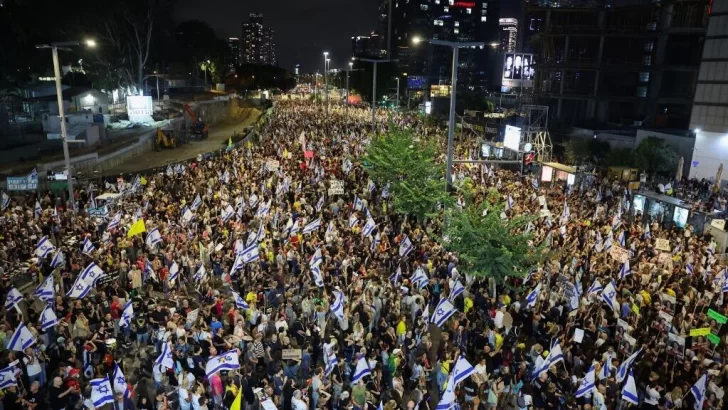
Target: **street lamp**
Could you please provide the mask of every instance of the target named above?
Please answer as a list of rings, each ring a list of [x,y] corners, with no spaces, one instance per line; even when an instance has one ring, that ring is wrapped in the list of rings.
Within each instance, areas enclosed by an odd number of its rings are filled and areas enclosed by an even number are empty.
[[[348,65],[349,65],[349,69],[346,73],[346,102],[348,105],[350,93],[349,86],[349,72],[352,71],[353,67],[353,62],[349,62]]]
[[[68,145],[68,138],[64,110],[61,83],[60,65],[58,55],[58,50],[70,51],[70,47],[81,45],[77,42],[56,42],[56,43],[37,45],[36,48],[43,49],[50,48],[52,51],[52,55],[59,116],[62,138],[65,166],[66,168],[69,199],[72,208],[75,212],[76,207],[74,199],[72,170],[70,163],[70,155]],[[88,39],[83,42],[87,47],[92,48],[96,47],[96,42],[92,39]]]
[[[483,47],[485,42],[455,42],[440,40],[424,40],[416,36],[411,40],[415,45],[421,42],[426,41],[433,45],[446,46],[452,48],[453,52],[451,87],[451,96],[449,118],[448,143],[447,154],[446,177],[446,181],[448,189],[451,187],[452,181],[451,175],[453,158],[454,133],[457,78],[459,50],[461,48],[468,48]]]
[[[384,60],[364,59],[360,59],[360,61],[373,63],[374,66],[373,71],[373,76],[372,99],[372,131],[376,132],[375,122],[376,106],[376,81],[377,67],[378,63],[385,63],[394,61],[398,60],[389,60],[391,59]]]
[[[400,78],[398,77],[396,77],[397,86],[396,97],[396,110],[400,109],[399,108],[399,104],[400,88]]]
[[[328,62],[330,61],[328,57],[329,53],[327,52],[323,52],[324,58],[324,85],[325,89],[326,107],[326,112],[328,116],[328,69],[327,71]]]

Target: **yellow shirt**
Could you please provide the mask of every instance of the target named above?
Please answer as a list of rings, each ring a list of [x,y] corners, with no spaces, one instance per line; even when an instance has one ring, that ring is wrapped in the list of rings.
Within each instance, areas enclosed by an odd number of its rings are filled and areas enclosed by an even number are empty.
[[[405,335],[407,330],[406,325],[404,321],[401,321],[397,324],[396,333],[399,336]]]
[[[495,350],[497,351],[501,348],[504,339],[502,335],[498,333],[496,333],[495,336]]]
[[[473,300],[468,297],[466,297],[464,301],[464,313],[468,313],[469,310],[472,309],[473,305]]]

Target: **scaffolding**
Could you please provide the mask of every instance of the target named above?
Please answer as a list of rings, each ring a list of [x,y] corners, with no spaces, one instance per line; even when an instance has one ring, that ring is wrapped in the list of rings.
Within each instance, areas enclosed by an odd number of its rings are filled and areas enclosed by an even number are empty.
[[[523,105],[521,111],[526,120],[523,129],[523,134],[525,142],[530,143],[538,161],[543,162],[551,161],[553,151],[553,147],[548,129],[548,115],[549,107],[541,105]]]

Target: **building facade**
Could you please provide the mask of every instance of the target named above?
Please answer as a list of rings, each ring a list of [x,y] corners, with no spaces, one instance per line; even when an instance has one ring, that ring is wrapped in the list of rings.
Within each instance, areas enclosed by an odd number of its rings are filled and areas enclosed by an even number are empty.
[[[517,51],[518,25],[518,20],[514,18],[499,18],[500,38],[500,51],[506,53],[513,53]]]
[[[228,39],[228,45],[229,49],[226,63],[230,68],[234,68],[240,65],[241,58],[240,45],[240,39],[238,38],[232,37]]]
[[[574,0],[553,3],[536,0],[526,2],[525,19],[521,27],[523,34],[523,51],[533,53],[533,62],[537,69],[532,89],[522,90],[523,94],[531,94],[536,103],[548,106],[555,117],[576,124],[640,125],[655,128],[687,128],[700,65],[701,53],[707,26],[709,0],[692,0],[656,2],[650,0],[612,1]]]
[[[364,36],[356,36],[352,37],[352,56],[358,58],[368,58],[385,59],[387,54],[384,42],[384,37],[373,31],[371,34]]]
[[[240,59],[242,64],[277,65],[275,46],[274,31],[272,28],[268,27],[263,24],[263,14],[255,13],[251,13],[249,17],[249,22],[242,24],[241,48]]]
[[[728,0],[711,0],[709,21],[703,49],[690,123],[690,127],[695,133],[696,139],[689,173],[690,177],[707,179],[714,178],[721,164],[728,165]],[[722,180],[728,179],[728,172],[723,171]]]

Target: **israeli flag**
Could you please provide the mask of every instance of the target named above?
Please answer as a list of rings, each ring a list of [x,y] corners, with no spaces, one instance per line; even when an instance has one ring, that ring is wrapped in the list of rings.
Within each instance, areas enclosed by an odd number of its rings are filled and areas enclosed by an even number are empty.
[[[358,211],[363,211],[364,208],[364,204],[362,200],[357,196],[359,195],[355,195],[354,205],[354,209]]]
[[[613,280],[607,285],[606,285],[602,293],[602,300],[613,310],[615,310],[616,302],[617,304],[616,298],[617,292],[616,287]]]
[[[88,295],[91,289],[91,286],[79,277],[78,277],[66,296],[70,298],[81,299]]]
[[[620,279],[623,280],[624,278],[632,273],[631,270],[629,263],[629,260],[626,260],[623,264],[620,270]]]
[[[95,247],[91,241],[88,237],[86,237],[83,242],[82,247],[82,253],[89,255],[95,250]]]
[[[155,245],[161,242],[162,242],[162,236],[158,228],[153,228],[148,234],[145,241],[146,245],[151,248]]]
[[[455,280],[450,282],[451,286],[450,285],[451,291],[449,297],[449,301],[454,301],[457,297],[465,291],[465,289],[461,282],[459,280]]]
[[[162,351],[158,357],[155,361],[156,364],[160,364],[169,369],[173,369],[175,367],[171,349],[170,349],[168,341],[162,344]]]
[[[601,186],[598,190],[597,194],[596,199],[597,202],[601,202],[603,198],[602,199]]]
[[[173,176],[174,174],[174,169],[172,165],[173,164],[169,164],[165,172],[167,176]]]
[[[272,199],[271,199],[266,203],[261,203],[256,213],[256,217],[263,218],[267,216],[270,211],[272,203]]]
[[[126,399],[131,397],[131,393],[130,391],[124,375],[117,363],[114,363],[114,370],[112,376],[112,382],[115,393],[122,393]]]
[[[12,287],[9,292],[7,296],[5,304],[5,308],[7,309],[11,308],[15,306],[21,301],[23,300],[23,295],[14,287]]]
[[[40,324],[42,331],[46,331],[54,326],[58,325],[59,321],[56,315],[51,306],[51,304],[47,304],[42,312],[40,316]]]
[[[550,367],[555,365],[559,362],[564,362],[564,357],[559,342],[555,341],[552,345],[548,356],[549,366]]]
[[[636,359],[643,349],[641,348],[635,352],[619,365],[617,369],[616,380],[618,384],[622,382],[627,376],[629,371],[633,365]]]
[[[383,187],[381,196],[383,199],[387,199],[389,196],[389,184],[387,184]]]
[[[687,274],[692,275],[694,271],[694,265],[691,263],[687,263],[685,267],[686,271]]]
[[[695,398],[695,402],[694,409],[697,410],[701,410],[702,408],[706,393],[707,375],[705,372],[698,381],[691,387],[690,392]]]
[[[254,244],[244,249],[241,255],[243,262],[247,264],[255,261],[259,259],[259,253],[258,244]]]
[[[0,370],[0,389],[5,389],[13,386],[17,386],[17,382],[15,376],[15,367],[12,365]]]
[[[324,196],[322,196],[318,201],[315,208],[317,213],[320,212],[323,207],[325,203]]]
[[[353,165],[349,158],[346,158],[343,163],[342,168],[342,169],[347,175],[351,170]]]
[[[507,211],[513,208],[514,202],[510,194],[508,194],[506,202],[506,205],[505,210]]]
[[[235,216],[235,211],[233,207],[229,204],[228,204],[225,209],[221,210],[221,217],[223,220],[223,222],[227,222],[234,214]]]
[[[348,226],[349,228],[353,228],[358,222],[358,220],[356,214],[353,214],[349,217],[348,222]]]
[[[310,268],[312,269],[319,266],[323,261],[323,258],[322,253],[320,248],[316,248],[316,250],[309,263]]]
[[[236,370],[240,367],[238,355],[237,351],[232,350],[227,352],[211,358],[207,361],[205,372],[206,370],[206,376],[209,378],[218,372],[222,370],[226,370],[231,371]]]
[[[570,211],[568,205],[569,204],[565,202],[564,207],[562,214],[562,219],[564,220],[568,220],[570,216]]]
[[[314,283],[319,287],[324,287],[324,283],[322,274],[321,273],[320,269],[317,265],[316,267],[311,268],[314,279]]]
[[[471,375],[474,371],[474,367],[462,356],[460,356],[457,361],[452,371],[453,382],[457,385]]]
[[[374,252],[376,248],[379,244],[381,242],[380,235],[381,237],[380,232],[377,232],[377,233],[372,241],[370,248],[370,252]]]
[[[367,237],[370,236],[373,231],[376,227],[376,224],[374,220],[370,217],[369,217],[361,232],[363,237]]]
[[[235,304],[238,309],[241,309],[246,310],[251,308],[248,304],[240,294],[240,293],[233,291],[232,293]]]
[[[344,320],[344,308],[345,298],[342,292],[338,290],[334,290],[333,293],[334,298],[333,302],[330,307],[331,312],[340,320]]]
[[[142,209],[143,208],[139,207],[132,218],[134,223],[140,219],[142,219],[143,215]]]
[[[55,251],[55,247],[45,235],[39,242],[37,247],[35,251],[35,255],[41,258],[45,258],[51,252]]]
[[[245,264],[241,255],[236,256],[236,257],[232,267],[231,268],[229,275],[233,277],[234,273],[240,270],[244,267]]]
[[[440,400],[436,406],[435,410],[448,410],[452,409],[457,406],[456,401],[456,396],[454,392],[455,387],[456,383],[455,383],[453,375],[451,375],[448,380],[447,386]]]
[[[455,307],[446,299],[442,298],[438,304],[433,315],[430,322],[435,324],[440,328],[456,311]]]
[[[609,251],[612,247],[613,245],[613,241],[612,236],[609,236],[606,240],[604,245],[604,249],[605,251]]]
[[[40,201],[36,201],[34,210],[34,214],[36,219],[41,217],[42,212],[42,208],[39,202]]]
[[[52,302],[54,298],[55,294],[54,285],[54,279],[52,275],[49,275],[36,289],[33,294],[41,300],[45,302]]]
[[[300,230],[300,225],[299,227],[300,219],[298,219],[290,225],[289,236],[292,236]],[[290,218],[289,221],[290,223]]]
[[[260,242],[264,240],[266,236],[266,235],[263,223],[260,223],[259,226],[256,236],[256,241]]]
[[[3,191],[1,195],[0,210],[5,210],[9,205],[11,200],[7,193]]]
[[[599,379],[602,380],[608,378],[610,375],[611,364],[612,358],[612,354],[607,354],[607,356],[601,369],[599,373]]]
[[[104,271],[97,265],[93,261],[83,270],[79,276],[79,278],[89,285],[95,286],[97,281],[102,277],[106,275]]]
[[[416,286],[420,289],[424,288],[429,282],[429,278],[423,268],[418,267],[415,272],[410,279],[411,283]]]
[[[597,294],[603,290],[603,288],[597,278],[593,283],[587,291],[587,295]]]
[[[534,189],[538,189],[539,188],[539,184],[537,179],[536,178],[532,178],[532,185]],[[492,176],[490,173],[489,176]],[[491,171],[492,173],[492,169],[491,167]]]
[[[328,357],[328,362],[326,365],[325,372],[325,376],[327,377],[331,374],[338,364],[338,359],[335,353],[332,352]]]
[[[414,247],[408,236],[405,236],[401,243],[400,242],[399,251],[399,256],[403,258],[407,256],[413,249]]]
[[[11,337],[7,349],[15,351],[23,351],[35,343],[35,339],[31,332],[22,321]]]
[[[582,397],[588,394],[591,394],[595,386],[595,368],[593,364],[592,364],[589,370],[585,376],[582,380],[575,394],[575,397],[578,398]]]
[[[397,269],[389,278],[390,282],[391,282],[395,285],[398,283],[402,276],[402,274],[401,267],[397,267]]]
[[[313,232],[319,229],[320,228],[322,223],[321,218],[317,218],[317,219],[311,222],[305,226],[302,233],[305,235]]]
[[[108,377],[89,380],[92,388],[91,396],[91,400],[95,408],[98,408],[106,404],[114,404],[114,396],[112,388]]]
[[[366,376],[371,376],[371,371],[369,367],[368,363],[365,357],[362,357],[358,360],[356,368],[351,380],[351,385],[355,385]]]
[[[189,224],[194,218],[194,213],[187,207],[186,206],[182,213],[182,220],[183,224]]]
[[[374,182],[370,179],[368,181],[367,189],[370,193],[376,190],[376,186]]]
[[[256,194],[252,194],[249,198],[248,203],[251,208],[255,207],[258,204],[259,200],[258,196]]]
[[[168,276],[169,282],[173,284],[178,277],[179,275],[179,267],[175,260],[173,262],[169,269],[169,278]]]
[[[125,303],[121,318],[120,317],[119,326],[122,327],[126,327],[130,325],[132,320],[134,316],[133,306],[131,300],[130,300]]]
[[[202,202],[201,198],[199,194],[198,193],[191,205],[190,208],[192,211],[196,211],[202,204]]]
[[[634,405],[639,405],[639,399],[637,390],[635,382],[632,371],[630,370],[627,381],[623,387],[621,397],[622,395],[622,399]]]
[[[618,243],[621,245],[619,246],[625,247],[626,245],[625,231],[621,231],[618,237]]]
[[[122,216],[121,212],[117,212],[117,213],[109,223],[107,226],[107,231],[111,231],[112,229],[116,229],[120,224]]]
[[[199,284],[203,281],[206,276],[206,270],[203,264],[199,268],[193,276],[193,281],[194,281]]]
[[[618,227],[621,222],[621,213],[618,211],[613,217],[612,224],[612,228],[615,229]]]
[[[643,235],[643,239],[647,239],[651,238],[651,234],[650,227],[649,223],[646,223]]]
[[[538,283],[536,287],[526,296],[527,307],[530,308],[536,305],[541,288],[541,283]]]

